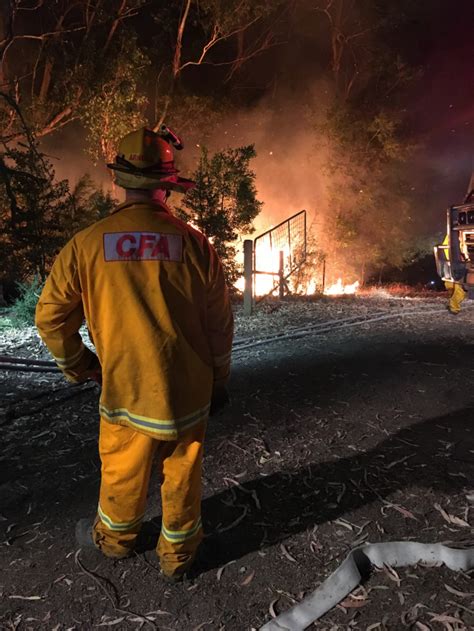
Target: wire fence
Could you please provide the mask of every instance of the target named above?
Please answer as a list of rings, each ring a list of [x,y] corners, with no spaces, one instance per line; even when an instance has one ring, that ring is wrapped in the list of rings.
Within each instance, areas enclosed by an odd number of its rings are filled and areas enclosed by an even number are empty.
[[[283,271],[283,275],[286,279],[300,267],[306,258],[306,211],[303,210],[264,233],[254,239],[254,260],[253,269],[256,274],[269,274],[278,275]],[[283,260],[283,270],[281,268],[281,256]]]

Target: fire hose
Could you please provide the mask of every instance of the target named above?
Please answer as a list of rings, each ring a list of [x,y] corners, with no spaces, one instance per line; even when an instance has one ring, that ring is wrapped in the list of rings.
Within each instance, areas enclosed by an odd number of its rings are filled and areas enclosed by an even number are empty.
[[[474,568],[474,548],[460,549],[451,548],[439,543],[435,544],[399,541],[364,545],[351,551],[343,562],[323,583],[300,602],[261,627],[259,631],[302,631],[334,607],[345,598],[357,587],[373,566],[380,568],[386,565],[397,567],[415,566],[419,563],[438,566],[444,564],[453,571],[468,571]]]
[[[350,328],[376,322],[389,320],[407,316],[442,314],[446,313],[446,308],[435,308],[437,309],[423,310],[418,309],[412,310],[406,310],[394,312],[383,312],[373,317],[367,318],[363,316],[357,316],[313,324],[288,330],[281,333],[272,334],[255,338],[243,338],[235,342],[233,346],[233,352],[239,352],[253,347],[267,344],[273,342],[284,341],[307,336],[312,333],[316,335],[327,333],[346,328]]]
[[[37,360],[25,358],[20,358],[2,355],[0,355],[0,369],[6,370],[28,372],[44,372],[61,373],[55,362],[43,360]]]
[[[265,335],[252,338],[248,337],[235,340],[233,347],[234,354],[254,347],[269,344],[273,342],[284,341],[295,339],[313,334],[317,335],[334,331],[407,316],[428,315],[445,313],[445,308],[437,308],[428,310],[418,309],[393,312],[383,312],[375,316],[368,318],[364,316],[353,316],[346,318],[342,318],[328,322],[321,322],[287,330],[281,333]],[[39,372],[60,373],[60,370],[53,361],[37,360],[0,355],[0,370],[5,370],[29,372]]]

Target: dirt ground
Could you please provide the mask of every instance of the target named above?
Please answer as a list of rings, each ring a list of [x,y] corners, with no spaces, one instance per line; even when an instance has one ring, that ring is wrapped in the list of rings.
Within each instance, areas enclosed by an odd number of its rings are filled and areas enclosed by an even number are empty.
[[[351,549],[363,543],[400,540],[447,543],[454,546],[473,546],[474,428],[473,304],[456,317],[446,313],[443,297],[396,299],[382,293],[378,295],[265,304],[250,318],[243,318],[237,306],[237,328],[231,388],[233,404],[209,424],[204,472],[203,518],[206,531],[205,562],[198,576],[172,588],[162,581],[153,547],[160,525],[159,486],[152,480],[141,551],[130,560],[112,561],[75,547],[74,526],[78,518],[94,515],[99,484],[97,386],[70,387],[60,376],[0,372],[0,427],[2,434],[0,461],[0,628],[22,630],[131,629],[250,631],[289,607],[318,586],[341,563]],[[440,567],[420,567],[375,570],[361,588],[312,626],[319,630],[378,629],[452,630],[474,629],[474,586],[469,574]],[[33,331],[1,331],[0,354],[47,358]],[[282,340],[264,338],[287,334]]]

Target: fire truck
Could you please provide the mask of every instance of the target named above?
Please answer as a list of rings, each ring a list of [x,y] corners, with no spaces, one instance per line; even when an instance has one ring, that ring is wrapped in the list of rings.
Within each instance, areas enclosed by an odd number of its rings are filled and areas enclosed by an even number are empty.
[[[470,299],[474,299],[474,172],[470,182],[468,193],[462,204],[449,207],[447,211],[447,235],[443,243],[435,246],[434,250],[437,272],[443,281],[449,281],[462,284]]]

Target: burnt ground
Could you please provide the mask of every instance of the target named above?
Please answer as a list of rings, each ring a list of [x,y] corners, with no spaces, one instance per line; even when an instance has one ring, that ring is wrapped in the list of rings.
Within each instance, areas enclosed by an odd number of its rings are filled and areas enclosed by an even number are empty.
[[[152,546],[160,523],[159,487],[152,480],[142,550],[131,560],[111,561],[75,547],[74,526],[79,517],[94,516],[99,482],[97,388],[87,385],[73,390],[59,377],[34,374],[0,373],[2,449],[0,457],[0,629],[65,630],[98,628],[250,631],[312,591],[339,565],[350,549],[364,542],[399,540],[448,543],[455,546],[474,545],[472,492],[474,487],[474,373],[472,328],[474,307],[468,307],[456,318],[443,311],[444,298],[397,300],[381,296],[266,305],[251,319],[237,318],[237,340],[357,315],[370,317],[391,312],[397,317],[253,347],[236,352],[231,385],[233,405],[210,422],[205,456],[203,517],[207,533],[205,563],[197,577],[171,588],[162,581]],[[474,629],[474,584],[467,573],[421,567],[376,570],[359,590],[312,626],[321,630]],[[46,357],[31,331],[12,333],[0,333],[1,352],[26,357]],[[396,315],[415,310],[419,313],[409,316]]]

